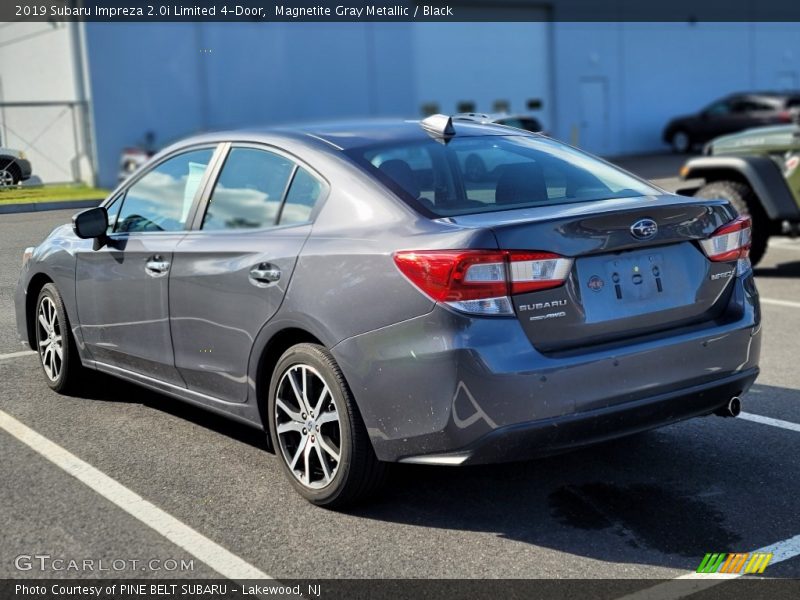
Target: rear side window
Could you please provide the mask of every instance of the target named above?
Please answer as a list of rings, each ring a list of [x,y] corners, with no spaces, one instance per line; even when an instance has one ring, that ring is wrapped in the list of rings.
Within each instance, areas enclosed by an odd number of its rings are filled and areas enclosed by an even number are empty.
[[[298,167],[288,192],[281,213],[279,223],[281,225],[301,223],[309,221],[314,208],[320,198],[323,189],[321,182],[302,167]]]
[[[255,228],[261,228],[275,225],[286,189],[294,167],[291,161],[279,155],[262,150],[250,148],[233,148],[227,157],[212,193],[202,224],[202,230],[213,230]]]
[[[183,230],[194,200],[214,150],[212,147],[183,153],[168,159],[159,164],[143,176],[127,190],[116,220],[115,232],[150,232]]]
[[[350,150],[349,154],[355,161],[413,206],[425,208],[438,216],[447,216],[654,194],[657,190],[645,182],[602,161],[553,140],[537,136],[480,136],[476,137],[453,138],[446,145],[434,140],[407,142],[386,146]]]

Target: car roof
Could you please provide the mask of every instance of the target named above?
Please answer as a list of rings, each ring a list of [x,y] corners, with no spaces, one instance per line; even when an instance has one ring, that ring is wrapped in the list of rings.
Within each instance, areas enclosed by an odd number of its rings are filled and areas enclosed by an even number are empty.
[[[372,120],[346,121],[264,127],[255,127],[201,134],[183,140],[176,145],[183,146],[200,143],[208,143],[225,141],[266,142],[281,138],[312,144],[322,142],[329,146],[343,151],[398,141],[430,140],[431,136],[421,125],[421,121],[395,120]],[[528,135],[536,135],[520,130],[510,131],[508,127],[453,119],[453,124],[457,137]]]

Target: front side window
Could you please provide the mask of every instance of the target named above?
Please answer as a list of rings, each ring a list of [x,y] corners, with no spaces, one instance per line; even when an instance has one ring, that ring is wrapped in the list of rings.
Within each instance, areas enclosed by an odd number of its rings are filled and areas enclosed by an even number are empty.
[[[212,147],[183,153],[168,159],[155,167],[134,183],[127,191],[116,219],[115,232],[144,232],[177,231],[184,229],[192,205],[214,151]]]
[[[451,139],[446,145],[434,140],[403,142],[388,146],[354,149],[348,153],[360,165],[403,198],[440,216],[454,216],[464,214],[655,194],[657,190],[645,182],[602,161],[548,138],[528,136],[476,136]]]
[[[259,149],[238,147],[231,150],[225,162],[211,196],[201,229],[208,230],[240,229],[247,228],[261,228],[276,225],[281,205],[294,165],[291,161],[279,155]]]

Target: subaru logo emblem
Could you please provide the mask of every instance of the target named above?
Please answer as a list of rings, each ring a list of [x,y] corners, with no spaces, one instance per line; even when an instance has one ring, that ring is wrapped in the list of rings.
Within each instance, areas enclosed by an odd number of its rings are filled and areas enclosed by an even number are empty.
[[[658,230],[657,222],[649,218],[645,218],[637,221],[630,227],[630,231],[633,237],[639,240],[646,240],[655,236]]]

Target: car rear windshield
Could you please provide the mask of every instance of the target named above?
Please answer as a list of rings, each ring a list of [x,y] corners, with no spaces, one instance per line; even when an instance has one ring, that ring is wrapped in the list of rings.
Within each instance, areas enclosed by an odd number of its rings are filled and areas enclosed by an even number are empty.
[[[412,206],[440,217],[454,216],[477,213],[655,194],[657,190],[641,180],[589,155],[543,136],[510,136],[455,137],[446,143],[435,139],[398,142],[391,144],[349,150],[348,155]]]

